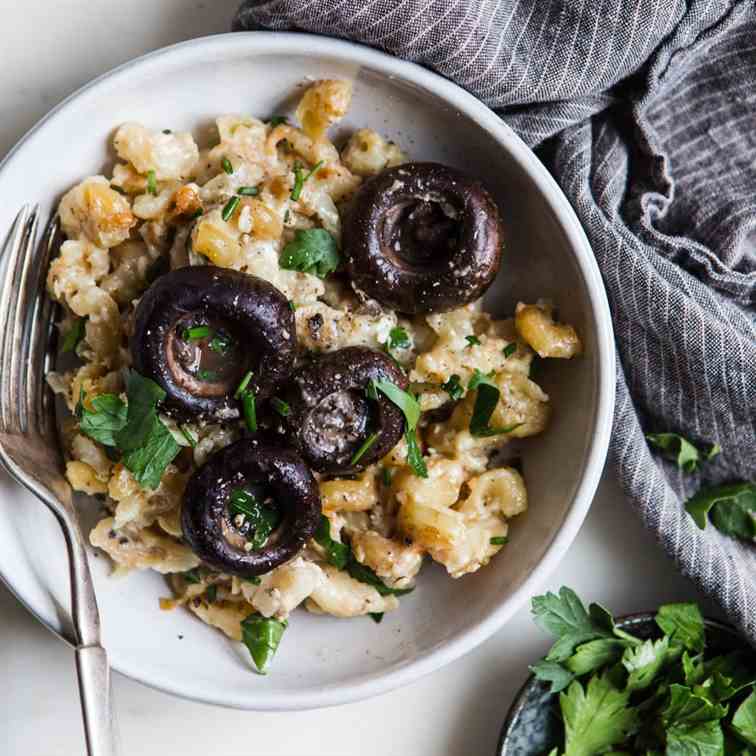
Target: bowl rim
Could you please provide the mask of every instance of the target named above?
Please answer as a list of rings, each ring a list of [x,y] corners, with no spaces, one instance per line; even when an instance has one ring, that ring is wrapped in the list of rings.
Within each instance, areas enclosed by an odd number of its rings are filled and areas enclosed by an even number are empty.
[[[615,350],[610,311],[602,279],[586,234],[564,194],[535,154],[493,111],[459,86],[422,66],[397,58],[367,46],[328,37],[302,33],[257,31],[228,33],[197,38],[155,50],[131,60],[95,78],[64,99],[29,130],[0,162],[0,184],[8,167],[17,159],[23,147],[39,130],[54,128],[57,116],[106,82],[112,84],[136,71],[203,58],[211,61],[214,55],[245,54],[259,58],[282,53],[324,57],[343,63],[356,64],[423,88],[477,123],[519,164],[543,195],[567,240],[586,287],[591,323],[596,335],[596,366],[594,378],[598,398],[592,416],[590,439],[583,472],[564,522],[545,551],[541,560],[508,599],[499,604],[485,618],[443,644],[394,669],[370,673],[357,682],[302,692],[245,692],[244,696],[219,694],[197,695],[164,675],[109,651],[112,668],[136,681],[183,698],[233,708],[257,710],[299,710],[329,706],[360,700],[405,685],[447,664],[478,646],[514,615],[557,566],[575,538],[587,514],[600,479],[608,450],[615,396]],[[14,586],[10,575],[0,573],[0,577],[20,602],[44,625],[64,641],[75,642],[69,629],[59,627],[59,617],[50,616]]]
[[[507,756],[507,745],[506,740],[509,736],[512,727],[523,708],[525,695],[528,690],[536,681],[535,675],[531,673],[526,678],[522,684],[517,690],[513,698],[501,728],[497,743],[496,756]],[[626,629],[640,623],[654,622],[658,611],[642,611],[616,617],[615,622],[620,629]],[[705,629],[714,629],[732,636],[742,641],[744,647],[748,646],[747,642],[733,625],[728,622],[713,617],[703,616]]]

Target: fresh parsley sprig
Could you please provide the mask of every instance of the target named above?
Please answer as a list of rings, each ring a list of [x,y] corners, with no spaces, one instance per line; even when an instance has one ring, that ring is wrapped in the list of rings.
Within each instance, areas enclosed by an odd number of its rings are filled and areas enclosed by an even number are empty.
[[[748,752],[756,743],[756,695],[752,690],[756,677],[756,661],[752,655],[737,651],[718,656],[707,654],[705,624],[697,605],[688,603],[662,605],[655,619],[661,635],[643,640],[617,627],[609,611],[594,603],[586,609],[572,589],[562,588],[558,595],[550,594],[533,598],[532,608],[535,621],[557,638],[549,654],[531,668],[537,678],[549,684],[551,693],[559,693],[559,709],[564,727],[563,741],[551,752],[571,756],[590,756],[607,752],[687,754],[724,754],[726,737],[733,739],[731,753]]]

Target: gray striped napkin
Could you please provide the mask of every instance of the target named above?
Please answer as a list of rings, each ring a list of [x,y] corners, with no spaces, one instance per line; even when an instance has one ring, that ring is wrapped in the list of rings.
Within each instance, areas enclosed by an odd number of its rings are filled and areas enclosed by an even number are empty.
[[[628,500],[682,571],[719,602],[733,622],[756,644],[756,548],[723,536],[711,526],[698,531],[682,504],[703,483],[756,479],[756,38],[756,4],[726,0],[250,0],[241,7],[233,28],[295,29],[349,38],[430,67],[461,85],[493,108],[547,163],[585,227],[603,275],[613,315],[619,361],[611,457]],[[724,451],[699,474],[684,474],[649,451],[644,432],[676,431],[702,446],[717,441]]]

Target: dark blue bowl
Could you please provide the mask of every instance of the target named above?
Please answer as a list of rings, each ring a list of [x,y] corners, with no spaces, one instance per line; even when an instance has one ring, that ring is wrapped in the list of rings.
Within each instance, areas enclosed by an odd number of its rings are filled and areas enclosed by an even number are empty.
[[[561,744],[563,728],[559,711],[558,694],[549,694],[549,684],[538,680],[531,675],[519,691],[509,711],[501,732],[497,753],[501,756],[543,756]],[[706,617],[705,622],[706,630],[707,648],[717,653],[724,653],[749,647],[730,625]],[[638,613],[617,619],[617,626],[643,639],[659,637],[661,633],[654,620],[655,613]]]

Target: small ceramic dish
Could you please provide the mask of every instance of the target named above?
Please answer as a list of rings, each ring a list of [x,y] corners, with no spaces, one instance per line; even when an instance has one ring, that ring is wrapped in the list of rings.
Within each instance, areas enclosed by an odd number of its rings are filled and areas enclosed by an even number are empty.
[[[422,586],[380,625],[298,614],[276,659],[275,671],[264,678],[253,673],[242,649],[184,611],[160,612],[157,599],[170,591],[157,573],[138,573],[112,580],[106,559],[91,559],[103,621],[104,641],[115,669],[146,684],[196,700],[249,709],[301,709],[354,701],[405,684],[452,661],[490,636],[526,602],[566,553],[587,513],[604,464],[611,427],[614,398],[614,349],[610,315],[601,278],[587,239],[568,202],[539,160],[493,112],[452,83],[422,68],[361,46],[316,36],[264,32],[221,35],[192,41],[149,54],[110,72],[73,95],[33,128],[0,166],[0,228],[7,229],[22,202],[40,202],[43,214],[52,212],[62,193],[85,176],[100,172],[114,160],[108,149],[115,129],[125,121],[138,121],[152,128],[187,130],[209,125],[219,113],[247,113],[261,117],[290,112],[304,84],[319,78],[349,78],[355,85],[349,116],[333,136],[338,144],[354,128],[372,127],[399,143],[414,160],[433,160],[456,166],[483,180],[501,206],[507,230],[505,264],[486,298],[486,310],[499,315],[511,313],[517,301],[550,298],[581,335],[586,353],[569,364],[555,360],[538,377],[556,409],[548,431],[522,447],[523,466],[532,506],[513,526],[507,552],[478,573],[453,581],[439,568],[429,564],[420,577]],[[0,478],[0,574],[18,597],[47,626],[64,638],[71,638],[65,547],[55,521],[35,499]],[[95,520],[99,504],[91,500],[82,509],[85,528]]]
[[[549,693],[549,683],[541,681],[531,675],[518,692],[505,720],[500,737],[497,752],[500,756],[542,756],[560,745],[563,731],[558,709],[558,694]],[[743,648],[745,644],[732,626],[706,617],[705,621],[707,648],[716,653],[724,653]],[[616,619],[618,627],[642,639],[657,637],[661,634],[655,621],[655,613],[638,613]]]

